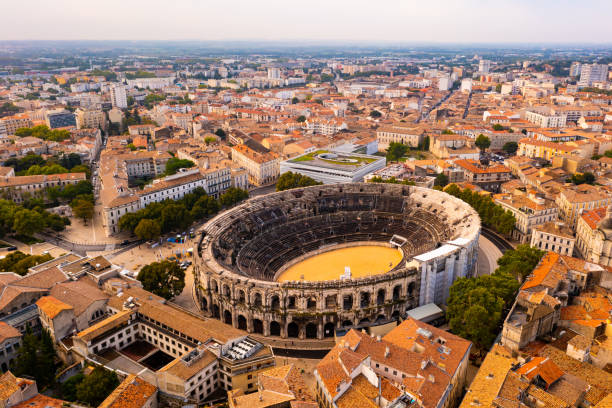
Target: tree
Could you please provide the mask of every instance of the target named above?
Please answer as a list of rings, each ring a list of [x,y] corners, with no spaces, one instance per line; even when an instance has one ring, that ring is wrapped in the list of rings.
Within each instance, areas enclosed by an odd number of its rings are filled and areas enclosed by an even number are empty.
[[[134,230],[134,232],[140,239],[149,240],[157,239],[161,234],[161,228],[160,224],[156,220],[146,219],[142,219],[138,224]]]
[[[388,162],[389,161],[396,161],[403,157],[409,149],[408,146],[405,145],[401,143],[391,142],[388,147],[386,157]]]
[[[192,222],[191,215],[184,204],[180,203],[170,203],[163,208],[161,212],[161,226],[164,233],[178,229],[182,230],[188,227]]]
[[[517,142],[511,141],[506,143],[505,143],[502,148],[503,151],[510,155],[511,155],[515,154],[518,149],[518,145]]]
[[[372,110],[370,113],[370,117],[375,118],[380,118],[382,115],[382,113],[377,110]]]
[[[480,150],[482,155],[482,153],[484,153],[491,143],[490,139],[486,136],[482,134],[480,134],[476,139],[475,144]]]
[[[576,185],[585,184],[594,184],[596,178],[595,177],[592,172],[586,172],[584,173],[574,173],[569,180],[570,181],[574,184]]]
[[[449,181],[449,178],[443,173],[438,173],[434,182],[434,185],[443,187],[447,185]]]
[[[503,131],[507,129],[503,126],[504,125],[499,124],[494,124],[493,126],[493,130],[498,131]]]
[[[205,137],[204,141],[207,146],[212,143],[214,143],[218,140],[214,137],[210,136],[206,137]]]
[[[307,176],[302,175],[298,173],[288,172],[284,172],[279,178],[276,184],[276,191],[282,191],[294,188],[311,186],[323,184]]]
[[[60,385],[61,398],[66,401],[71,401],[73,402],[77,400],[76,391],[77,387],[85,378],[84,374],[78,373],[70,378]]]
[[[227,207],[231,206],[235,204],[248,198],[249,196],[248,191],[239,188],[231,187],[224,193],[220,196],[219,201],[222,206]]]
[[[93,218],[94,212],[94,206],[93,201],[77,198],[71,202],[71,206],[74,214],[77,218],[81,218],[86,225],[87,221]]]
[[[142,284],[144,289],[153,293],[166,299],[171,299],[181,293],[185,285],[185,273],[176,262],[166,260],[152,263],[143,267],[140,271],[137,278]]]
[[[299,103],[299,99],[297,97],[293,97],[292,100],[292,104],[296,104]]]
[[[44,228],[44,223],[43,216],[38,212],[33,210],[23,209],[19,209],[15,214],[13,228],[18,234],[27,236],[31,236]]]
[[[79,401],[84,402],[92,406],[98,406],[119,384],[119,380],[115,372],[108,370],[101,366],[98,366],[76,386],[76,399]]]
[[[225,140],[226,138],[226,133],[223,129],[219,128],[213,133],[218,136],[222,139]]]
[[[495,90],[497,93],[501,93],[502,85],[501,83],[500,83],[496,85]]]
[[[526,276],[532,272],[535,267],[544,255],[545,251],[540,250],[527,244],[518,245],[514,250],[506,251],[501,258],[498,259],[498,266],[497,270],[501,273],[505,273],[520,281],[524,280]]]
[[[300,115],[296,120],[298,123],[302,123],[306,121],[306,117],[304,115]]]
[[[166,162],[165,173],[167,175],[171,175],[176,174],[179,169],[184,168],[190,168],[195,166],[195,163],[193,161],[186,159],[181,159],[173,157]]]
[[[22,344],[18,351],[17,356],[11,367],[12,372],[17,376],[27,375],[35,378],[39,389],[43,389],[48,385],[53,384],[55,375],[55,359],[56,355],[52,340],[48,332],[43,328],[40,338],[34,336],[28,327],[22,340]]]

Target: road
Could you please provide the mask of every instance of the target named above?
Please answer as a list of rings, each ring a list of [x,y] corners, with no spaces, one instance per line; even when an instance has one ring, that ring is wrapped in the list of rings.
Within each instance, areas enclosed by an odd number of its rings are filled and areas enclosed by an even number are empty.
[[[478,255],[477,276],[481,276],[491,274],[497,267],[497,261],[502,255],[502,253],[498,247],[492,242],[481,234],[479,238],[479,251]]]
[[[514,249],[514,246],[509,242],[495,233],[483,227],[481,230],[481,234],[490,241],[503,253],[507,250]]]
[[[463,119],[465,119],[467,116],[469,111],[469,107],[471,103],[472,93],[471,91],[470,93],[467,100],[465,110],[463,115]]]
[[[454,89],[453,89],[439,101],[434,105],[430,108],[428,109],[426,113],[421,113],[421,115],[419,115],[415,121],[415,123],[419,123],[421,120],[429,115],[429,113],[435,109],[448,99],[455,91]]]

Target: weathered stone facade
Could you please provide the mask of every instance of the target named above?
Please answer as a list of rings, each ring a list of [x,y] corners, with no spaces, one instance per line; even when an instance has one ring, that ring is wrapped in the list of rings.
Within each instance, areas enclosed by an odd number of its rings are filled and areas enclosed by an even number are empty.
[[[332,337],[336,328],[366,325],[403,316],[406,310],[418,306],[421,274],[413,256],[431,251],[443,243],[462,238],[469,249],[470,265],[477,256],[477,244],[480,228],[479,218],[470,206],[460,200],[438,191],[403,185],[355,183],[312,187],[290,190],[252,199],[215,217],[200,230],[201,239],[195,255],[194,270],[196,278],[196,292],[201,309],[208,315],[251,333],[288,338],[317,338]],[[388,245],[394,234],[405,238],[402,261],[388,273],[356,279],[318,282],[302,281],[276,282],[276,278],[285,265],[332,248],[362,244]]]

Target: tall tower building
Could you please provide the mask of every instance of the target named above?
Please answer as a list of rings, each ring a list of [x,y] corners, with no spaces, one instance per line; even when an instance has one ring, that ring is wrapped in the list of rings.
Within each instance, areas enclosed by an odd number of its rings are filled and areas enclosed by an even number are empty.
[[[481,59],[479,63],[479,72],[481,73],[485,73],[485,74],[490,72],[491,65],[491,61],[483,59]]]
[[[112,106],[118,108],[123,109],[128,107],[126,90],[123,85],[115,85],[110,90],[111,100]]]
[[[580,78],[578,85],[581,87],[587,87],[591,85],[596,82],[606,82],[608,73],[608,66],[601,64],[591,64],[589,65],[583,65],[581,69]]]
[[[269,80],[270,79],[280,79],[281,77],[281,72],[280,68],[272,67],[267,70]]]

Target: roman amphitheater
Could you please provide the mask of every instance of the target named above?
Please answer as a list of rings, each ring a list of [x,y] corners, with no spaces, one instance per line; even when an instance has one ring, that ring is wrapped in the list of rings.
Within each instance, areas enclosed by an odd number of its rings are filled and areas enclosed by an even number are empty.
[[[283,338],[316,338],[333,337],[335,329],[367,326],[396,319],[411,308],[430,303],[442,304],[446,302],[449,287],[456,278],[472,275],[476,263],[481,220],[468,204],[443,192],[404,185],[369,183],[351,183],[300,188],[253,198],[215,217],[202,227],[195,257],[196,292],[200,307],[205,314],[252,333]]]

